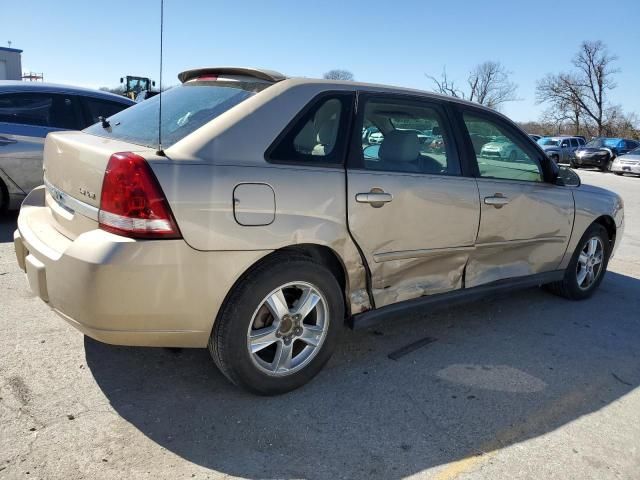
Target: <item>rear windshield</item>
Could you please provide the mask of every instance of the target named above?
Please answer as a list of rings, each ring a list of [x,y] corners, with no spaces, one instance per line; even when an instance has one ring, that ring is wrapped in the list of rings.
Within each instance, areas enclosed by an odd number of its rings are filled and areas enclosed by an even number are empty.
[[[163,148],[167,148],[196,130],[211,120],[271,85],[272,84],[263,82],[221,81],[191,81],[162,92],[162,106],[161,139]],[[154,148],[158,146],[159,111],[160,95],[157,95],[108,118],[111,128],[104,128],[100,122],[85,129],[85,132],[99,136],[121,140],[136,144]]]

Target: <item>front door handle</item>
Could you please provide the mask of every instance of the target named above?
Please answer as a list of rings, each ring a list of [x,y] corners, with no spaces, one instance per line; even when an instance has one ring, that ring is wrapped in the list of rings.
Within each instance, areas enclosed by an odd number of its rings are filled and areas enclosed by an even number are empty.
[[[484,198],[484,202],[485,204],[494,206],[496,208],[500,208],[505,205],[509,204],[509,199],[502,194],[498,193],[497,193],[492,196],[489,196]]]
[[[357,203],[366,203],[370,204],[373,208],[379,208],[392,201],[393,199],[393,195],[382,190],[378,188],[373,188],[370,192],[364,193],[357,193],[355,197]]]

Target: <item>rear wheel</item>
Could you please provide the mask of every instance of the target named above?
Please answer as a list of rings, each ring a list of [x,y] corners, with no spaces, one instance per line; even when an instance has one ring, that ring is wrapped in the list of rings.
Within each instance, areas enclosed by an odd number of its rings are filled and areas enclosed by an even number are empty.
[[[622,176],[623,174],[623,172],[615,172],[614,171],[615,175]]]
[[[209,349],[216,364],[231,382],[253,392],[266,395],[280,394],[302,386],[314,377],[329,359],[337,342],[344,323],[344,302],[341,288],[332,273],[325,267],[304,256],[277,255],[269,259],[255,269],[239,284],[226,302],[217,320],[209,342]]]
[[[582,300],[590,297],[600,284],[606,271],[609,255],[609,239],[607,231],[600,224],[592,224],[581,238],[565,272],[564,278],[560,281],[546,285],[547,289],[556,294],[572,300]]]

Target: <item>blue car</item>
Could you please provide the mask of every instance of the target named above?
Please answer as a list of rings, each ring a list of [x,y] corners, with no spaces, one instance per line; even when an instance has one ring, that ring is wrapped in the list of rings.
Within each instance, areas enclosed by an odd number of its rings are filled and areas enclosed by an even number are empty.
[[[97,122],[99,117],[106,118],[134,104],[129,98],[101,91],[53,84],[13,81],[0,81],[0,212],[18,208],[23,198],[34,188],[43,182],[42,162],[44,139],[49,132],[64,130],[80,130]]]

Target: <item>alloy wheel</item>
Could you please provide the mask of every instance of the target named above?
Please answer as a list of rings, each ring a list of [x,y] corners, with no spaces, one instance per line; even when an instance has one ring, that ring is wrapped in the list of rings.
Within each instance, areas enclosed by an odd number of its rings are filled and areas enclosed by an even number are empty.
[[[320,351],[327,334],[329,326],[328,304],[319,289],[310,283],[298,281],[285,284],[270,292],[262,301],[254,313],[247,332],[247,347],[251,358],[255,366],[265,373],[272,376],[283,376],[291,374],[303,368],[311,362]]]
[[[595,236],[586,241],[580,252],[576,268],[576,276],[578,287],[582,290],[587,290],[596,282],[602,271],[604,256],[604,249],[602,241],[599,237]]]

